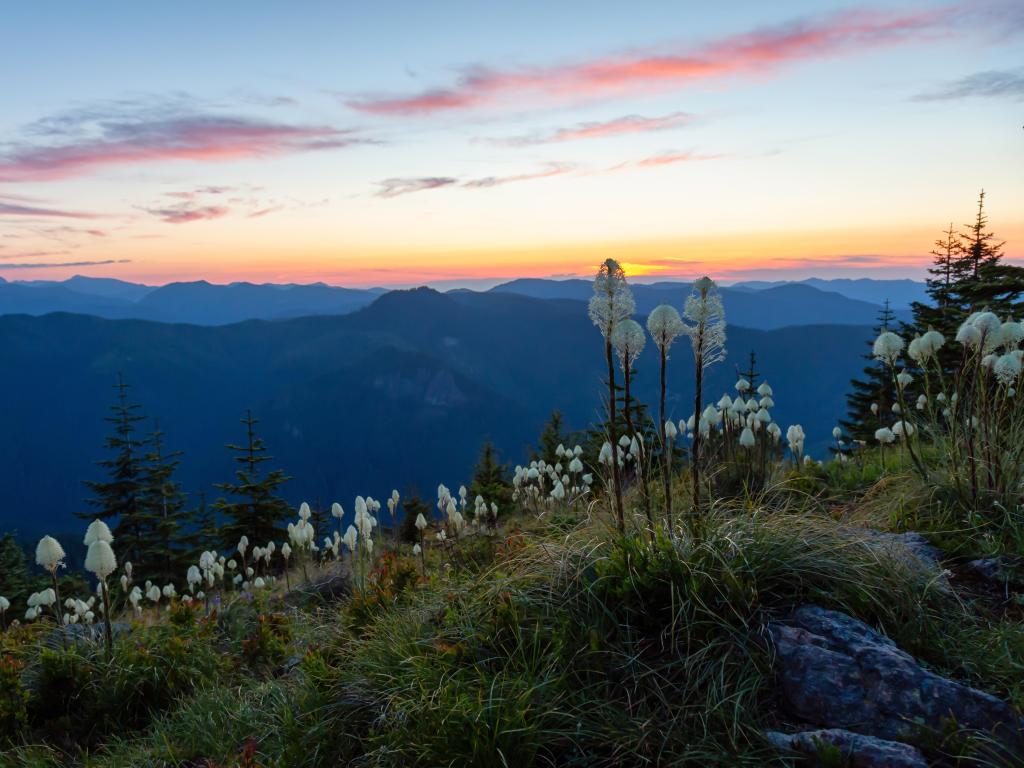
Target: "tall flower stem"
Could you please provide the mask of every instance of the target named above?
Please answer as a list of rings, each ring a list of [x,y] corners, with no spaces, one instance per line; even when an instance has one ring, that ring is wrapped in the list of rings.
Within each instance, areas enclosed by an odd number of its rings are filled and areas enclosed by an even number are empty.
[[[608,430],[612,454],[613,495],[614,511],[619,532],[625,533],[625,522],[619,465],[618,438],[616,424],[617,411],[616,407],[615,376],[611,335],[607,334],[605,347],[607,366],[609,392],[608,413],[609,417]]]
[[[669,532],[673,530],[671,479],[671,467],[673,450],[666,431],[666,385],[667,351],[665,347],[661,345],[660,354],[660,386],[659,409],[659,421],[662,440],[663,457],[662,468],[664,491],[664,505],[667,524]]]
[[[695,380],[694,419],[694,425],[691,461],[692,495],[691,524],[691,531],[696,531],[698,523],[700,503],[700,457],[701,441],[700,416],[702,409],[703,374],[704,366],[702,349],[698,348],[695,358],[696,366]],[[702,326],[698,332],[702,338],[703,334]]]
[[[55,617],[59,628],[61,624],[61,618],[60,614],[62,605],[58,579],[57,576],[57,567],[52,569],[51,574],[54,587],[55,597],[56,601],[54,605]]]
[[[644,456],[634,456],[635,467],[641,483],[641,493],[644,509],[652,536],[654,529],[654,522],[651,507],[649,490],[645,466],[643,462]],[[623,408],[624,416],[630,436],[636,440],[637,432],[632,418],[631,407],[631,373],[632,367],[627,359],[624,369],[624,404]],[[642,454],[646,454],[645,446],[641,437],[637,442]]]
[[[109,596],[109,591],[105,577],[101,582],[101,593],[104,609],[104,615],[105,635],[107,656],[108,660],[112,657],[112,620]]]

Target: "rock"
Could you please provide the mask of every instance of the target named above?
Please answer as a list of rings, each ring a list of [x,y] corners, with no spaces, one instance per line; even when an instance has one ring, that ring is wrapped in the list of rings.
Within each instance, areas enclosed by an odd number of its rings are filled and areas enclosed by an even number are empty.
[[[877,542],[891,551],[901,554],[905,552],[927,566],[938,566],[942,556],[941,551],[929,542],[926,537],[917,532],[892,533],[870,529],[861,529],[860,532],[869,534],[870,539]]]
[[[104,642],[105,634],[105,626],[102,621],[90,625],[78,623],[64,625],[58,628],[54,628],[47,636],[46,642],[48,647],[55,649],[72,645],[76,643],[89,641],[96,642]],[[114,639],[132,632],[132,624],[125,622],[114,621],[111,627],[111,632]]]
[[[1022,725],[1011,706],[996,697],[929,672],[887,638],[860,621],[838,612],[811,605],[798,608],[788,622],[770,624],[768,630],[774,644],[782,692],[789,709],[803,721],[828,728],[839,728],[887,739],[919,743],[927,730],[940,731],[951,719],[961,728],[989,733],[1010,747],[1024,747]]]
[[[327,602],[333,602],[349,596],[352,590],[351,579],[347,573],[336,572],[327,576],[319,581],[296,585],[286,594],[285,601],[291,604],[295,604],[307,602],[312,599]]]
[[[967,563],[966,567],[982,578],[986,580],[998,583],[1001,587],[1009,586],[1018,589],[1024,588],[1024,569],[1010,557],[1005,556],[992,557],[974,560]]]
[[[918,749],[903,743],[855,733],[841,729],[826,729],[790,734],[775,732],[766,732],[766,737],[782,751],[800,753],[812,758],[811,765],[829,766],[838,764],[834,757],[840,757],[842,765],[852,768],[927,768],[928,764],[923,755]]]

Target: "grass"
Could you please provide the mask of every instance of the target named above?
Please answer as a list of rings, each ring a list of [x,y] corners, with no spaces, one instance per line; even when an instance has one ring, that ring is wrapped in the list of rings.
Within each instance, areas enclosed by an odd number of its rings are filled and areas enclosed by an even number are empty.
[[[28,738],[0,753],[0,765],[167,766],[464,766],[763,765],[782,761],[760,734],[783,718],[777,707],[764,623],[806,601],[841,610],[873,624],[936,670],[1024,705],[1024,632],[1019,624],[963,600],[936,569],[886,550],[851,524],[854,520],[900,520],[892,511],[911,509],[920,490],[902,476],[887,477],[868,489],[816,492],[823,479],[811,473],[754,497],[714,502],[702,541],[615,535],[602,518],[577,521],[560,515],[557,526],[528,521],[521,532],[464,542],[464,552],[444,557],[433,547],[424,577],[413,559],[399,554],[383,558],[366,592],[339,604],[289,607],[272,596],[259,604],[237,603],[213,620],[185,611],[119,639],[111,663],[93,646],[43,652],[34,627],[5,637],[5,653],[25,666],[15,677],[27,698]],[[849,505],[838,526],[828,506],[841,496]]]

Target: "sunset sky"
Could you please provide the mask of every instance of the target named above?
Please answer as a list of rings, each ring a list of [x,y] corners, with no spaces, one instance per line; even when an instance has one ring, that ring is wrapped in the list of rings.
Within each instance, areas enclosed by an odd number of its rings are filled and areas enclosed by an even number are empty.
[[[598,261],[614,255],[636,276],[685,279],[704,272],[725,280],[819,276],[921,276],[932,242],[944,226],[966,223],[984,186],[992,225],[1014,260],[1024,261],[1024,5],[1018,2],[906,3],[755,2],[703,3],[247,2],[11,4],[3,9],[4,41],[0,54],[0,277],[15,279],[61,279],[77,273],[159,283],[178,280],[312,282],[346,285],[475,284],[511,277],[590,274]]]

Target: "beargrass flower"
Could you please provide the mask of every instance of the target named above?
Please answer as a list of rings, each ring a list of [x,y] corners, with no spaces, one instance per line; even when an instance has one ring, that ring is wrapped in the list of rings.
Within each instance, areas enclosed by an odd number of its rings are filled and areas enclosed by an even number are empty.
[[[750,427],[745,427],[742,432],[739,438],[739,442],[740,446],[747,448],[753,447],[755,444],[755,438],[753,432]]]
[[[966,320],[960,327],[955,337],[957,342],[968,348],[974,349],[980,345],[982,340],[982,332],[975,326]]]
[[[89,545],[84,565],[86,569],[94,574],[102,581],[116,570],[117,566],[115,555],[109,543],[102,539],[98,539]]]
[[[995,362],[992,367],[993,374],[1000,383],[1004,385],[1009,385],[1014,383],[1021,372],[1022,365],[1020,357],[1012,353],[1008,353],[1000,356]]]
[[[1000,342],[1002,346],[1009,350],[1017,346],[1024,338],[1024,325],[1009,319],[1002,324],[1000,332]]]
[[[108,526],[102,520],[96,519],[88,526],[83,542],[87,547],[96,541],[104,541],[108,543],[113,543],[113,537]]]
[[[904,340],[896,334],[890,331],[883,331],[875,341],[873,347],[873,356],[877,359],[890,365],[894,365],[898,359],[904,348]]]

